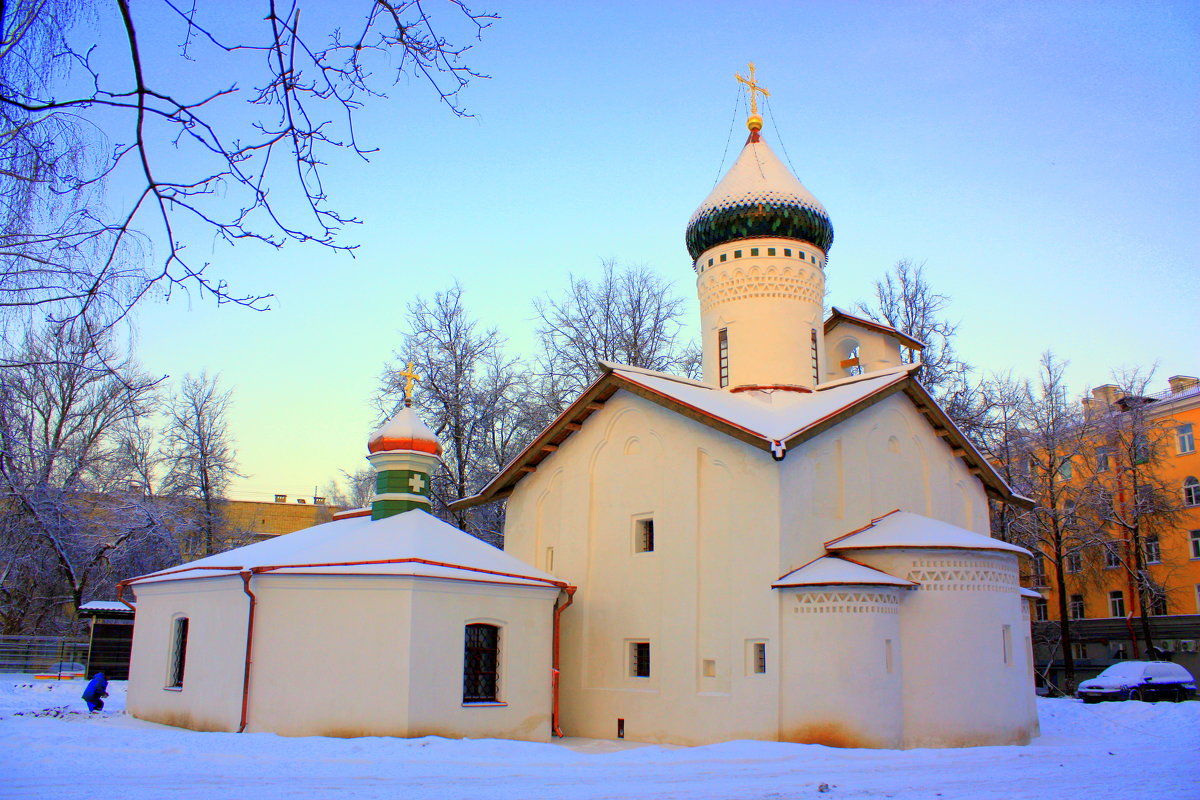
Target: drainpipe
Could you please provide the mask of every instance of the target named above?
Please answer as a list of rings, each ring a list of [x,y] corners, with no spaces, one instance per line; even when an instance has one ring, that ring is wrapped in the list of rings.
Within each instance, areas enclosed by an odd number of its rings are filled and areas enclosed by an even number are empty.
[[[1132,642],[1132,660],[1140,660],[1138,640],[1132,624],[1132,610],[1125,618],[1126,625]]]
[[[244,592],[249,598],[246,641],[240,724],[237,733],[243,733],[247,725],[247,718],[250,676],[251,672],[253,632],[256,606],[256,597],[250,589],[250,583],[253,573],[248,570],[238,572],[242,579]]]
[[[136,607],[124,599],[123,595],[127,586],[125,582],[123,581],[117,584],[117,601],[122,603],[128,607],[132,611],[136,612]]]
[[[553,632],[552,661],[552,735],[563,739],[564,735],[559,723],[560,717],[559,707],[560,689],[560,665],[561,615],[563,611],[573,603],[573,596],[578,589],[574,586],[565,586],[562,590],[566,592],[566,602],[554,609]]]

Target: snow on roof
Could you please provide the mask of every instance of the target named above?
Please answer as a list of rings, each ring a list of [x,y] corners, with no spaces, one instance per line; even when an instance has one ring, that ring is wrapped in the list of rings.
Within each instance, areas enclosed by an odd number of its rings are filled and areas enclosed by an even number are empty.
[[[825,543],[826,550],[834,551],[879,548],[934,548],[999,550],[1028,556],[1032,554],[1024,548],[944,522],[906,511],[895,510],[873,520],[868,525]]]
[[[806,586],[841,585],[866,585],[906,587],[914,587],[919,585],[911,581],[893,576],[883,572],[837,556],[822,556],[781,577],[773,584],[771,588],[782,588]]]
[[[130,580],[132,584],[223,576],[249,569],[259,573],[317,574],[404,575],[559,588],[565,584],[548,574],[418,509],[376,520],[360,516],[329,522]]]
[[[840,381],[820,386],[813,393],[784,390],[733,392],[659,373],[612,364],[606,364],[617,376],[768,440],[783,441],[824,419],[904,380],[915,366],[898,367],[850,380]]]
[[[826,333],[839,324],[843,322],[857,325],[893,336],[899,339],[907,345],[915,349],[925,349],[926,344],[891,326],[869,319],[850,314],[836,307],[832,307],[830,316],[824,321],[824,329]]]
[[[132,614],[133,612],[125,603],[116,601],[91,601],[80,606],[78,611],[99,611],[122,612]]]
[[[747,143],[732,166],[692,215],[692,222],[710,210],[736,204],[765,202],[792,203],[810,208],[828,217],[824,207],[789,169],[779,159],[764,141],[756,141]]]
[[[1033,599],[1041,599],[1042,595],[1035,590],[1024,587],[1018,587],[1018,593],[1022,596]]]

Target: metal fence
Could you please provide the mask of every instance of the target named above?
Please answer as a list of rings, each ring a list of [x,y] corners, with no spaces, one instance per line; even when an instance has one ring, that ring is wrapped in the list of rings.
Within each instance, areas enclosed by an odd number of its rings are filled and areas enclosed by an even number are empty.
[[[89,642],[86,637],[27,636],[0,635],[0,673],[17,673],[61,675],[63,669],[69,669],[68,664],[87,664]]]

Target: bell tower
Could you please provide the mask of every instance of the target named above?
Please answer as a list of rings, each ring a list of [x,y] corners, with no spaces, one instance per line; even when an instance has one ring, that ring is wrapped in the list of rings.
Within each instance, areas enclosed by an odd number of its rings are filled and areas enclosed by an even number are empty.
[[[749,77],[735,76],[751,93],[751,114],[746,123],[750,134],[737,160],[693,215],[686,229],[686,243],[693,262],[700,302],[704,382],[731,390],[741,387],[791,387],[811,390],[820,380],[823,366],[824,269],[834,233],[826,210],[769,148],[760,135],[763,123],[757,109],[757,94],[770,95],[756,80],[752,63]]]

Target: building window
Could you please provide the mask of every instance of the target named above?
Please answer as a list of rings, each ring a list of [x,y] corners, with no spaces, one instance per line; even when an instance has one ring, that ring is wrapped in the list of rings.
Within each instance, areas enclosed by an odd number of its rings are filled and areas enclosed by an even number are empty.
[[[1181,454],[1191,453],[1195,451],[1195,446],[1193,429],[1193,425],[1189,423],[1178,426],[1176,430],[1178,451]]]
[[[1031,577],[1032,585],[1036,587],[1043,587],[1047,586],[1045,566],[1045,562],[1043,556],[1039,553],[1035,553],[1031,560]]]
[[[1184,481],[1183,485],[1184,505],[1189,507],[1200,506],[1200,480],[1192,476],[1188,476]]]
[[[634,553],[646,553],[653,552],[655,548],[654,533],[654,522],[652,518],[635,520],[634,527]]]
[[[714,262],[714,258],[709,258],[708,261],[707,266],[713,266]]]
[[[1200,530],[1192,530],[1189,534],[1191,558],[1194,559],[1200,559]]]
[[[759,248],[751,248],[750,250],[750,254],[753,258],[753,256],[758,256],[759,254]]]
[[[1072,461],[1070,457],[1063,459],[1059,469],[1059,475],[1064,480],[1070,480],[1073,475]]]
[[[1110,591],[1109,596],[1110,616],[1116,618],[1122,618],[1126,616],[1125,603],[1123,592],[1119,590]]]
[[[797,252],[797,257],[801,260],[805,260],[805,254],[802,250]]]
[[[776,254],[776,248],[771,247],[773,248],[767,248],[767,255],[770,256],[775,256]]]
[[[1158,534],[1147,534],[1145,537],[1145,545],[1146,559],[1147,563],[1157,563],[1161,562],[1161,552],[1159,538]]]
[[[1068,613],[1070,619],[1083,619],[1085,614],[1083,595],[1070,595]]]
[[[719,382],[719,387],[727,387],[729,383],[729,350],[727,329],[720,329],[718,333]]]
[[[816,329],[812,329],[810,345],[811,351],[811,365],[813,376],[814,386],[820,383],[819,376],[819,350],[817,333]]]
[[[1168,612],[1167,600],[1165,594],[1160,590],[1154,592],[1151,598],[1151,604],[1150,614],[1156,616],[1166,616]]]
[[[1139,432],[1134,434],[1133,443],[1133,458],[1134,464],[1140,465],[1145,464],[1149,461],[1151,453],[1150,444],[1144,432]]]
[[[1037,598],[1034,602],[1034,615],[1035,621],[1043,622],[1049,620],[1048,601],[1044,598]]]
[[[724,253],[720,254],[719,259],[721,262],[725,262],[727,259],[727,254]]]
[[[1120,558],[1115,544],[1106,544],[1104,547],[1104,564],[1106,568],[1115,568],[1121,566]]]
[[[463,703],[496,702],[498,698],[499,633],[498,626],[482,623],[473,623],[465,626],[465,643],[463,681]]]
[[[1081,552],[1077,549],[1067,551],[1065,558],[1065,568],[1067,573],[1077,573],[1081,571],[1082,565]]]
[[[189,627],[189,619],[185,617],[178,617],[174,620],[171,651],[170,670],[167,684],[169,688],[182,688],[184,684],[187,644]]]
[[[784,256],[786,257],[790,257],[792,256],[792,252],[790,248],[784,248]]]
[[[1111,461],[1112,447],[1099,447],[1096,451],[1096,468],[1098,472],[1106,472],[1110,470],[1111,466]]]
[[[1072,650],[1073,658],[1077,660],[1085,660],[1087,657],[1087,644],[1076,642],[1072,644]]]
[[[1200,584],[1195,584],[1196,598],[1196,610],[1199,615],[1200,613]]]
[[[742,257],[742,251],[740,250],[736,250],[733,252],[733,256],[736,260],[737,259]]]
[[[630,642],[629,647],[630,660],[629,667],[629,673],[630,677],[642,678],[650,678],[650,642],[640,641],[642,642]]]

